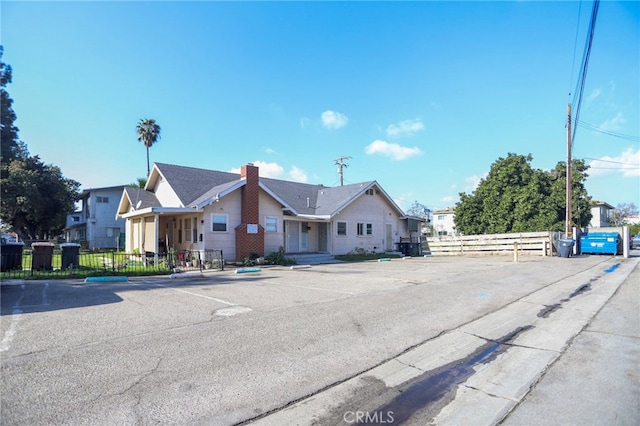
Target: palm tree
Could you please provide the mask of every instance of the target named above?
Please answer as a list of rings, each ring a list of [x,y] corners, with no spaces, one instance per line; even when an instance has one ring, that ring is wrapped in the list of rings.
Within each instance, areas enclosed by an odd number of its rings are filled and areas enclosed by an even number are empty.
[[[141,178],[140,177],[135,179],[137,180],[133,182],[128,185],[128,186],[141,189],[145,188],[147,181],[147,177]]]
[[[138,134],[138,141],[142,142],[145,146],[147,150],[147,166],[148,170],[147,177],[150,173],[149,148],[157,142],[160,137],[160,133],[161,129],[154,119],[141,119],[137,125],[136,129]]]

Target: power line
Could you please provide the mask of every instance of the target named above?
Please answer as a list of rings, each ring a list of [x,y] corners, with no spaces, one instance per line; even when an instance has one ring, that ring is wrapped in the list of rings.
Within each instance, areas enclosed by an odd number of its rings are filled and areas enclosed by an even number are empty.
[[[611,136],[636,142],[640,141],[640,137],[622,133],[606,130],[592,124],[583,121],[579,121],[578,125],[584,128],[597,132]]]
[[[585,160],[589,160],[602,162],[616,164],[627,165],[631,165],[640,167],[640,164],[624,162],[615,161],[611,160],[605,160],[601,159],[584,157]]]
[[[570,78],[570,82],[569,97],[571,94],[571,88],[573,84],[573,78],[575,67],[576,57],[577,45],[579,29],[582,2],[580,0],[578,3],[579,6],[577,23],[576,24],[576,32],[574,42],[574,48],[572,66]]]
[[[593,6],[590,21],[588,34],[583,55],[581,71],[578,80],[578,85],[574,94],[574,104],[576,105],[575,114],[575,123],[579,122],[580,109],[584,91],[588,66],[595,29],[595,25],[599,6],[599,0],[595,0]],[[575,144],[575,134],[578,126],[576,125],[573,130],[571,145]],[[577,98],[577,102],[575,102],[576,96]]]

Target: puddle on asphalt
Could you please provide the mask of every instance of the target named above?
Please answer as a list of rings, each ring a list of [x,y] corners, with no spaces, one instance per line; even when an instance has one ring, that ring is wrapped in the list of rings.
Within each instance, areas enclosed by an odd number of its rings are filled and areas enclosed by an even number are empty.
[[[572,298],[585,292],[591,290],[591,284],[589,283],[579,286],[574,292],[570,294],[569,298]]]
[[[375,412],[382,413],[393,413],[393,424],[402,424],[418,411],[440,400],[448,393],[454,391],[459,384],[465,381],[475,373],[474,366],[481,364],[485,364],[492,361],[501,353],[508,349],[507,343],[523,332],[533,328],[533,326],[520,327],[495,341],[489,342],[478,349],[469,356],[428,372],[417,378],[405,389],[400,389],[401,393],[388,403],[376,409]],[[379,424],[374,422],[370,423],[364,423],[360,424]]]
[[[541,318],[546,318],[553,312],[560,308],[561,308],[561,303],[557,303],[555,304],[546,306],[538,312],[537,316]],[[564,301],[569,299],[563,299],[563,301]]]

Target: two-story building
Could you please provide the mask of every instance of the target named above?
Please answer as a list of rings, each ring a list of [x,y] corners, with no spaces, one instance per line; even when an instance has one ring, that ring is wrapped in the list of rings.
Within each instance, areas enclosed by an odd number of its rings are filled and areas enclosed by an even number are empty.
[[[612,226],[611,224],[610,217],[611,212],[615,208],[609,204],[605,202],[599,201],[592,201],[591,208],[592,218],[589,224],[589,228],[600,228]]]
[[[124,240],[125,220],[115,216],[125,185],[109,187],[86,189],[80,193],[80,210],[68,215],[65,231],[65,238],[67,242],[79,243],[86,249],[122,249]]]
[[[455,215],[455,208],[451,207],[447,208],[433,211],[433,218],[432,223],[434,230],[435,236],[447,236],[456,235],[456,230],[454,221]]]

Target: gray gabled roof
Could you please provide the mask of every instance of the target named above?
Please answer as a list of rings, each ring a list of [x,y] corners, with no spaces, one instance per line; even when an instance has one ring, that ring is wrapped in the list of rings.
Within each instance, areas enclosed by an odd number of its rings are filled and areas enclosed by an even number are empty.
[[[331,217],[347,206],[367,190],[375,187],[401,215],[403,212],[383,190],[376,181],[371,181],[336,187],[328,187],[321,185],[311,184],[260,177],[260,186],[282,204],[283,208],[298,216],[320,216]],[[244,185],[246,180],[240,178],[239,174],[159,163],[155,163],[155,167],[161,175],[172,188],[185,207],[201,208],[209,204]],[[162,207],[153,193],[147,190],[140,190],[140,194],[131,193],[129,197],[134,205],[140,198],[142,201],[140,208],[151,207]]]
[[[319,191],[318,208],[318,214],[332,216],[336,214],[369,188],[375,184],[375,180],[374,181],[366,182],[325,189]]]
[[[151,207],[162,207],[161,204],[156,197],[154,193],[147,191],[143,189],[128,186],[124,188],[124,192],[129,200],[132,207],[134,207],[136,210]]]
[[[227,183],[231,181],[240,179],[240,175],[231,173],[197,168],[160,163],[155,163],[155,165],[162,176],[170,185],[184,206],[190,205],[213,187]]]

